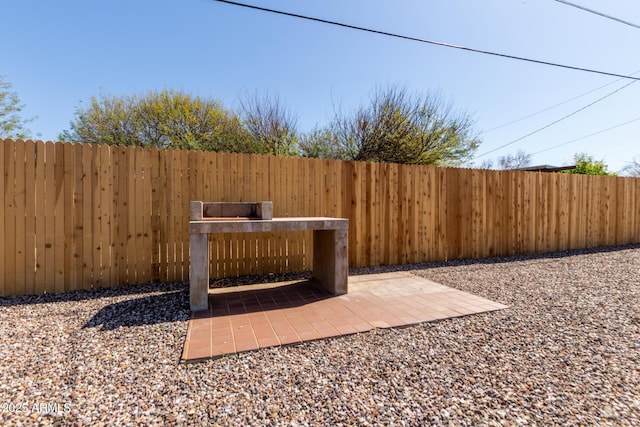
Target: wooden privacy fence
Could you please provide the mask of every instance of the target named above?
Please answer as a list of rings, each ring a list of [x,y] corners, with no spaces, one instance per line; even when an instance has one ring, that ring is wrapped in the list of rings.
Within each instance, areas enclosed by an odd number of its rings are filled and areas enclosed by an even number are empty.
[[[349,261],[351,267],[412,263],[461,258],[475,258],[535,253],[640,242],[640,179],[509,171],[492,171],[235,154],[60,143],[0,140],[0,295],[38,294],[155,281],[187,280],[189,272],[188,229],[190,200],[219,201],[273,201],[274,216],[325,216],[349,218]],[[210,237],[211,273],[213,277],[310,270],[313,257],[310,233],[274,233],[270,234],[229,234]]]

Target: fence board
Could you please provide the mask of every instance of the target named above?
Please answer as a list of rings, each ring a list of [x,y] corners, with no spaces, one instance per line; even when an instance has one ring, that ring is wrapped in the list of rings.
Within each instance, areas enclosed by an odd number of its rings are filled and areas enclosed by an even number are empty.
[[[223,184],[223,173],[222,156],[218,154],[215,154],[210,161],[212,169],[211,174],[212,196],[211,201],[224,201],[222,192]],[[223,261],[223,254],[224,236],[218,234],[210,236],[211,254],[211,258],[216,257],[217,262],[214,263],[215,271],[212,270],[212,277],[219,278],[224,276]]]
[[[569,198],[570,194],[569,183],[569,175],[563,174],[557,174],[558,184],[556,191],[558,195],[558,250],[563,251],[569,249]]]
[[[247,154],[240,157],[243,164],[243,195],[246,201],[253,202],[259,201],[256,192],[256,170],[255,168],[256,156]],[[256,236],[253,234],[245,234],[243,239],[244,249],[244,271],[251,275],[257,274],[256,263]]]
[[[592,231],[593,237],[592,247],[602,245],[606,245],[606,225],[605,217],[607,209],[606,204],[606,195],[602,190],[603,180],[599,179],[592,175],[591,179],[593,187],[593,197],[591,202],[590,210],[593,215]]]
[[[374,224],[377,216],[377,200],[375,200],[375,194],[372,190],[373,186],[377,184],[377,177],[374,172],[373,163],[370,162],[365,165],[364,170],[365,177],[362,182],[363,190],[362,190],[366,198],[365,214],[362,219],[364,223],[364,233],[363,263],[366,265],[372,265],[375,255],[373,251],[374,246],[373,242],[376,238],[377,231]]]
[[[55,155],[55,143],[48,142],[44,144],[44,181],[42,185],[45,187],[44,212],[43,216],[45,221],[44,244],[44,262],[45,270],[44,274],[45,278],[45,288],[43,292],[52,293],[56,291],[55,237],[56,197],[56,177],[55,172],[56,168]]]
[[[23,185],[24,203],[24,220],[23,224],[25,233],[24,242],[25,275],[24,288],[24,294],[35,294],[36,257],[36,223],[35,219],[36,211],[36,198],[40,196],[39,191],[35,184],[35,164],[37,160],[35,142],[31,140],[24,142],[24,170],[25,172]]]
[[[407,186],[408,180],[406,176],[406,171],[408,167],[405,165],[397,165],[397,174],[396,178],[397,186],[395,187],[396,191],[396,196],[397,209],[396,207],[397,216],[393,223],[396,227],[397,233],[396,235],[397,239],[395,245],[396,248],[406,248],[402,251],[395,250],[396,258],[393,262],[395,264],[407,264],[408,253],[407,249],[407,239],[408,235],[407,224],[407,208],[408,203],[407,198],[409,192]]]
[[[139,199],[138,190],[140,179],[140,166],[138,162],[138,155],[139,147],[134,147],[128,151],[127,164],[127,169],[129,172],[129,176],[127,180],[127,200],[126,209],[127,223],[126,236],[127,258],[127,269],[128,283],[138,283],[138,276],[140,267],[138,254],[135,237],[137,232],[137,223],[138,217],[136,209]]]
[[[274,165],[275,159],[270,156],[265,158],[265,167],[266,173],[265,178],[268,197],[273,203],[273,216],[281,216],[282,209],[278,204],[278,200],[280,189],[280,168]],[[262,265],[266,274],[269,272],[273,273],[277,272],[274,267],[278,260],[278,255],[277,250],[278,246],[276,233],[268,233],[263,237],[265,244],[264,253],[265,255],[262,261]]]
[[[567,249],[573,249],[577,247],[577,242],[580,224],[578,214],[579,198],[579,194],[577,190],[579,182],[577,179],[573,179],[567,174],[567,179],[568,203],[567,208],[568,212],[567,217],[568,224],[567,235]]]
[[[81,219],[79,222],[78,237],[80,244],[77,254],[79,260],[78,264],[79,278],[83,289],[91,289],[94,285],[93,277],[94,261],[93,238],[94,233],[93,224],[93,200],[95,194],[93,190],[94,165],[92,161],[92,147],[85,144],[76,144],[76,154],[80,165],[78,173],[80,180],[78,183],[81,190],[81,195],[78,208]]]
[[[159,281],[161,277],[160,269],[161,243],[161,224],[160,217],[165,215],[161,208],[160,195],[164,190],[161,183],[160,168],[160,151],[155,149],[150,151],[149,167],[150,165],[150,189],[151,193],[150,198],[150,234],[151,240],[150,269],[150,280],[155,281]]]
[[[416,187],[417,209],[417,223],[416,225],[418,229],[417,235],[418,235],[417,247],[418,253],[418,259],[425,261],[429,260],[428,245],[431,232],[430,228],[429,186],[429,180],[428,178],[429,168],[417,167]]]
[[[455,170],[459,175],[459,194],[458,201],[460,205],[460,242],[459,257],[465,258],[469,258],[473,257],[473,225],[474,221],[473,216],[474,209],[473,208],[474,199],[473,194],[473,178],[472,171],[468,169]]]
[[[41,141],[37,141],[35,147],[36,152],[35,167],[34,196],[35,204],[33,213],[35,222],[35,270],[34,294],[43,294],[47,288],[46,265],[46,222],[47,218],[53,218],[46,209],[47,191],[45,172],[45,144]]]
[[[130,167],[131,150],[123,147],[118,147],[114,152],[117,156],[117,174],[114,178],[114,187],[117,188],[117,201],[115,205],[116,210],[115,215],[117,222],[115,240],[115,247],[118,249],[116,258],[117,274],[116,285],[128,283],[129,278],[128,259],[129,261],[128,244],[128,236],[130,224],[128,205],[129,198],[133,195],[129,193]]]
[[[505,230],[502,241],[503,241],[503,254],[509,256],[515,253],[516,241],[515,230],[517,221],[515,208],[517,201],[516,186],[514,180],[515,173],[507,170],[503,175],[503,185],[504,190],[503,205],[505,214],[505,218],[504,222],[505,226]]]
[[[294,192],[292,186],[292,173],[290,159],[285,157],[279,161],[281,170],[280,180],[281,186],[278,199],[280,204],[283,205],[284,209],[282,216],[293,216],[291,202],[293,198],[292,192]],[[292,251],[291,244],[293,237],[291,232],[286,232],[282,233],[277,233],[280,239],[278,264],[276,266],[281,273],[289,272],[291,268],[291,260],[289,257]]]
[[[438,207],[437,194],[437,170],[434,166],[423,169],[425,185],[424,196],[426,198],[425,207],[425,214],[423,217],[423,223],[425,227],[425,237],[424,241],[425,247],[425,261],[433,261],[437,259],[438,224],[437,223]]]
[[[114,213],[113,208],[114,194],[113,181],[110,167],[112,163],[112,148],[103,144],[98,150],[99,154],[96,160],[100,166],[100,171],[98,180],[100,193],[99,202],[99,207],[100,229],[99,233],[100,283],[103,286],[114,286],[114,255],[112,251]]]
[[[51,158],[55,169],[54,174],[54,189],[55,197],[54,195],[55,206],[53,234],[55,277],[55,285],[54,283],[55,292],[61,292],[65,290],[65,272],[64,268],[65,254],[65,176],[64,172],[65,166],[65,155],[64,157],[65,144],[52,144],[54,154]]]
[[[616,245],[618,241],[616,233],[616,225],[619,221],[618,214],[618,206],[619,204],[617,200],[618,192],[618,185],[619,181],[612,177],[605,177],[608,182],[605,186],[607,190],[607,199],[609,208],[607,212],[608,232],[609,232],[607,242],[608,246]]]
[[[514,248],[513,254],[517,254],[522,253],[525,246],[524,215],[525,206],[524,208],[524,190],[523,186],[524,178],[523,174],[515,172],[513,174],[515,183],[516,201],[514,208],[515,208],[515,216],[516,220],[514,233],[516,246]]]
[[[178,251],[180,258],[180,280],[188,280],[189,276],[189,247],[188,243],[189,237],[188,232],[189,212],[189,181],[190,179],[188,167],[188,160],[190,152],[185,150],[179,150],[178,153],[180,160],[180,181],[181,185],[180,190],[179,213],[176,225],[178,232],[178,237],[180,244]],[[197,153],[193,152],[194,156]]]
[[[532,254],[537,253],[536,236],[537,232],[536,225],[536,219],[538,215],[537,194],[538,194],[536,182],[538,174],[536,173],[529,173],[524,175],[523,196],[523,204],[524,214],[523,218],[524,236],[525,234],[523,248],[527,253]]]
[[[461,255],[461,228],[463,223],[461,201],[461,194],[460,175],[456,169],[447,168],[445,174],[447,190],[445,196],[445,200],[447,212],[446,216],[447,248],[447,259],[458,259]]]
[[[142,230],[139,230],[142,234],[143,243],[142,247],[144,248],[143,256],[142,281],[148,282],[153,280],[151,266],[153,262],[152,254],[153,240],[151,233],[152,207],[152,174],[151,170],[152,158],[152,152],[146,149],[142,154],[144,170],[142,189],[143,194],[142,213]]]
[[[21,142],[5,141],[4,146],[5,187],[4,202],[4,268],[4,295],[19,295],[19,291],[16,287],[16,228],[15,224],[16,218],[16,198],[15,194],[16,190],[16,164],[15,147]]]
[[[439,168],[435,170],[434,192],[434,196],[436,200],[435,210],[436,244],[434,245],[435,253],[435,259],[442,260],[446,260],[448,255],[448,244],[447,240],[448,236],[447,223],[446,219],[448,214],[446,200],[447,189],[446,172],[446,168]]]
[[[239,154],[237,155],[231,155],[234,171],[232,186],[232,200],[235,201],[241,202],[248,201],[245,194],[244,171],[244,163],[242,158],[245,154]],[[246,271],[245,255],[246,257],[245,234],[243,233],[237,233],[234,237],[234,251],[232,257],[234,261],[235,275],[239,275],[241,271]]]
[[[360,236],[359,224],[355,221],[358,216],[360,190],[360,186],[355,184],[360,182],[358,174],[357,167],[355,162],[351,161],[345,164],[346,194],[345,206],[347,210],[349,223],[349,229],[348,236],[350,244],[348,248],[349,260],[354,265],[359,265],[359,257],[358,248]]]
[[[573,181],[577,183],[576,189],[577,195],[578,193],[577,203],[574,207],[577,212],[578,224],[576,242],[575,249],[587,247],[587,221],[588,215],[587,200],[591,197],[587,190],[587,181],[585,176],[581,176]]]
[[[149,204],[147,197],[149,194],[147,190],[147,183],[149,179],[147,162],[149,150],[145,150],[138,147],[135,151],[135,165],[136,171],[134,187],[135,194],[135,198],[131,203],[134,207],[133,211],[135,224],[131,233],[135,250],[136,266],[136,283],[144,283],[149,281],[148,270],[149,260],[147,259],[148,249],[146,234],[147,236],[148,225],[145,220],[150,215]]]
[[[640,241],[640,178],[637,178],[633,180],[634,182],[634,188],[633,195],[634,193],[635,206],[633,210],[634,214],[634,218],[633,220],[634,226],[634,230],[632,236],[630,236],[629,241],[634,243]]]
[[[618,187],[618,195],[617,199],[618,215],[619,220],[617,226],[617,244],[622,244],[627,243],[626,237],[630,232],[629,216],[631,207],[630,203],[629,180],[620,181],[616,180]]]
[[[226,198],[229,201],[240,201],[242,198],[242,191],[240,181],[242,173],[239,169],[238,160],[238,156],[230,153],[225,153],[226,163],[225,169],[232,172],[227,174],[229,179],[227,182],[226,191],[227,191]],[[238,233],[232,233],[229,238],[229,250],[227,259],[227,263],[229,267],[230,276],[237,276],[241,270],[242,249],[241,245],[242,241],[242,234]]]
[[[52,293],[56,291],[55,284],[56,278],[55,249],[55,226],[56,204],[56,196],[55,169],[56,165],[55,158],[55,145],[49,142],[44,144],[44,181],[42,184],[45,189],[44,210],[41,216],[45,219],[44,244],[44,267],[45,287],[43,292]]]
[[[269,167],[269,156],[256,156],[255,160],[257,173],[257,179],[256,196],[258,200],[263,201],[272,200],[270,192]],[[269,260],[269,253],[270,235],[268,234],[260,233],[256,238],[256,258],[256,270],[257,274],[265,274],[269,272],[268,266],[266,260]]]
[[[537,248],[539,253],[547,252],[550,251],[550,237],[552,234],[550,214],[551,216],[552,214],[551,208],[552,204],[550,197],[551,188],[551,182],[545,173],[537,172],[537,182],[538,204],[537,208],[538,216],[536,223],[536,227],[538,231]]]
[[[175,199],[171,196],[177,192],[176,183],[176,168],[174,156],[174,150],[162,150],[166,161],[165,171],[166,176],[165,185],[165,193],[163,200],[165,205],[166,219],[164,226],[166,233],[166,238],[163,243],[166,248],[166,261],[167,274],[166,276],[169,281],[173,281],[177,279],[176,268],[176,250],[175,219],[177,208],[174,203]]]
[[[101,267],[100,252],[99,248],[101,244],[100,215],[100,205],[101,193],[99,185],[100,167],[99,157],[100,153],[98,146],[92,146],[88,144],[83,144],[84,148],[83,154],[85,158],[83,162],[89,165],[89,170],[90,182],[85,183],[85,193],[91,194],[91,199],[85,207],[88,216],[84,218],[91,228],[90,232],[84,229],[85,247],[90,248],[91,253],[89,265],[91,274],[89,278],[92,288],[101,286]]]
[[[15,291],[18,295],[22,295],[26,293],[26,275],[27,269],[32,273],[31,266],[26,266],[26,233],[26,229],[25,225],[26,217],[25,171],[25,143],[19,143],[15,145],[14,157],[15,185],[14,204],[15,244]]]
[[[4,219],[5,223],[0,224],[0,242],[4,242],[0,246],[0,296],[10,295],[7,286],[7,279],[5,276],[8,271],[5,261],[6,240],[5,228],[7,225],[6,220],[5,205],[8,200],[7,192],[9,187],[14,187],[6,181],[6,175],[8,172],[8,159],[5,155],[5,151],[8,150],[8,146],[13,143],[9,140],[1,142],[0,147],[0,218]]]
[[[284,158],[288,170],[287,177],[287,191],[289,195],[288,199],[288,212],[287,216],[296,217],[301,215],[300,196],[300,183],[301,179],[298,167],[299,163],[298,159],[291,157]],[[288,253],[286,254],[288,271],[301,271],[303,268],[301,260],[302,250],[301,238],[303,238],[302,233],[296,232],[288,232],[287,241]]]
[[[386,223],[388,231],[388,240],[391,246],[386,263],[390,265],[400,263],[401,255],[401,251],[397,250],[401,247],[401,237],[399,227],[400,216],[399,185],[399,165],[395,164],[389,164],[389,170],[388,203]]]
[[[384,261],[384,246],[376,242],[384,241],[385,237],[384,230],[384,219],[386,200],[385,194],[383,190],[386,180],[384,180],[386,173],[383,164],[376,163],[372,165],[372,169],[375,176],[374,182],[376,183],[374,188],[372,190],[376,203],[375,214],[373,224],[375,228],[375,240],[372,241],[372,251],[374,256],[372,265],[381,265]]]
[[[158,212],[158,222],[159,228],[158,232],[159,252],[158,264],[159,272],[159,276],[161,280],[168,280],[169,273],[168,252],[168,234],[170,219],[170,215],[168,209],[168,174],[167,170],[168,156],[168,152],[165,148],[158,151],[158,165],[159,169],[157,182],[158,200],[159,205]]]
[[[67,143],[63,143],[64,167],[64,203],[65,207],[64,220],[64,290],[78,289],[75,275],[76,271],[76,264],[74,254],[74,246],[75,242],[74,231],[75,200],[75,190],[74,186],[75,182],[74,176],[75,160],[73,144]]]
[[[519,247],[518,233],[519,215],[519,209],[521,209],[521,202],[518,190],[517,173],[513,171],[506,171],[507,179],[506,185],[508,189],[507,196],[508,222],[508,228],[506,249],[509,256],[518,253]]]
[[[83,221],[82,212],[82,207],[84,196],[82,182],[83,178],[82,149],[82,144],[69,144],[73,159],[73,171],[71,176],[73,192],[72,194],[73,208],[73,217],[71,234],[73,238],[71,267],[72,289],[85,289],[85,284],[83,283],[82,254],[84,252],[82,236]]]

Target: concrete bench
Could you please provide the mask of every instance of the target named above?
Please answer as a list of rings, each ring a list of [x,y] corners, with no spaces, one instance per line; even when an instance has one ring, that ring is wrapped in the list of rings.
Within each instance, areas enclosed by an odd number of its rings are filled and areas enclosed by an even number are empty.
[[[191,220],[189,224],[190,242],[190,306],[192,311],[208,310],[209,261],[208,235],[212,233],[241,233],[299,231],[313,231],[313,276],[326,290],[335,295],[348,293],[348,220],[340,218],[316,217],[282,218],[260,219],[259,216],[270,217],[271,202],[260,202],[251,207],[240,207],[245,211],[253,214],[228,217],[214,217],[208,215],[220,212],[221,215],[223,207],[217,208],[206,208],[212,204],[197,201],[191,203]]]

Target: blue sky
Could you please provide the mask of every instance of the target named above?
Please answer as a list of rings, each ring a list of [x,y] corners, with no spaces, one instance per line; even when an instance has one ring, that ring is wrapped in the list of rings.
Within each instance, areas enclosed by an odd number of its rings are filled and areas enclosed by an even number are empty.
[[[398,85],[417,93],[438,92],[460,110],[473,114],[483,142],[478,152],[478,162],[521,150],[534,153],[640,118],[640,83],[634,84],[557,124],[489,155],[481,155],[549,124],[616,90],[628,82],[618,78],[528,63],[381,36],[237,7],[209,0],[127,0],[95,1],[1,0],[2,26],[0,30],[0,69],[25,104],[24,117],[38,116],[29,126],[43,140],[55,140],[59,132],[67,128],[76,108],[96,95],[122,95],[169,88],[220,100],[228,109],[237,107],[239,98],[248,93],[275,93],[296,114],[301,132],[329,122],[337,109],[346,113],[364,102],[377,86]],[[582,11],[553,0],[445,0],[253,1],[247,3],[384,31],[481,49],[627,75],[640,71],[640,29]],[[640,153],[640,119],[624,126],[533,155],[533,164],[569,165],[575,152],[583,152],[605,161],[614,172]],[[572,0],[582,5],[640,25],[640,3],[636,0],[599,1]],[[604,85],[608,86],[535,116],[490,132],[496,127],[581,95]]]

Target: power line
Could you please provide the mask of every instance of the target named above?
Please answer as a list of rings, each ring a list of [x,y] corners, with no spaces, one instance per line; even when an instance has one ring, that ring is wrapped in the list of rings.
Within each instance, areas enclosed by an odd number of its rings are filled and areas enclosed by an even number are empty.
[[[592,73],[617,77],[638,81],[640,77],[636,77],[620,74],[555,63],[546,61],[533,59],[489,51],[477,49],[441,42],[409,36],[347,24],[334,21],[286,12],[227,0],[212,0],[214,1],[227,4],[261,11],[291,17],[308,20],[366,32],[423,43],[467,51],[510,59],[575,70]]]
[[[533,155],[548,151],[579,141],[590,137],[604,133],[609,131],[629,124],[640,120],[640,116],[636,118],[628,121],[608,128],[600,131],[571,140],[560,144],[555,145],[545,149],[532,153],[530,154]]]
[[[621,19],[601,12],[579,5],[565,0],[554,0],[556,1],[572,7],[574,7],[600,16],[609,19],[640,29],[640,25],[627,21]]]
[[[625,79],[620,78],[591,90],[551,106],[527,115],[523,117],[516,119],[504,124],[497,126],[483,132],[485,134],[486,134],[524,120],[535,116],[553,109],[578,99],[595,92],[606,87]],[[634,75],[640,72],[639,70],[629,74]]]
[[[633,84],[637,81],[632,81],[619,88],[612,92],[569,114],[564,116],[559,119],[552,122],[525,135],[500,146],[475,157],[475,159],[482,157],[506,147],[522,140],[556,124],[596,104],[620,91]]]

